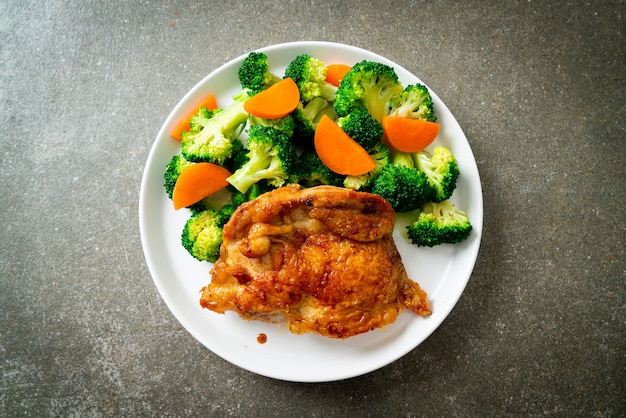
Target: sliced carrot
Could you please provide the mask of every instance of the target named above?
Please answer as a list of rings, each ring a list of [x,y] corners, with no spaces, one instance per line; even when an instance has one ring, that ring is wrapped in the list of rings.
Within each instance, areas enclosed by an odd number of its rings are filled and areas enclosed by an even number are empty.
[[[326,81],[331,84],[338,87],[341,80],[342,80],[346,73],[350,71],[351,66],[344,64],[331,64],[326,66],[327,72]]]
[[[431,144],[438,135],[440,128],[440,124],[424,120],[405,117],[387,116],[383,116],[382,120],[382,124],[385,137],[391,147],[399,151],[410,153],[421,151]]]
[[[189,166],[182,171],[177,180],[173,190],[172,199],[175,210],[189,206],[220,190],[228,185],[227,179],[231,174],[228,170],[218,165],[206,162],[200,162]]]
[[[195,106],[193,111],[188,114],[188,116],[181,120],[171,134],[172,137],[180,141],[182,140],[181,135],[183,131],[190,131],[190,122],[193,116],[197,114],[200,109],[204,107],[208,110],[212,110],[217,109],[217,103],[215,98],[213,94],[210,94],[205,98],[196,106]]]
[[[314,137],[314,145],[317,153],[321,161],[330,169],[338,174],[355,176],[364,174],[375,168],[376,164],[372,157],[368,154],[366,150],[348,135],[331,119],[325,114],[321,119],[316,129]]]
[[[300,97],[299,88],[293,79],[289,78],[285,78],[253,96],[244,102],[244,110],[251,115],[262,118],[269,119],[276,119],[281,118],[293,112],[299,103]]]

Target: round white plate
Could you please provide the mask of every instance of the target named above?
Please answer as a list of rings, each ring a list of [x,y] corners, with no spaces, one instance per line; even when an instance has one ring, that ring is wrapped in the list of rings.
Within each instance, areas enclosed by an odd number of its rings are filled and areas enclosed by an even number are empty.
[[[431,90],[436,114],[441,125],[439,136],[431,147],[438,144],[450,148],[457,158],[461,174],[451,200],[460,208],[466,211],[473,225],[472,235],[462,243],[431,248],[419,248],[409,243],[404,234],[408,220],[398,216],[394,237],[410,277],[417,281],[429,295],[433,312],[430,317],[419,317],[409,311],[403,312],[395,323],[384,328],[344,340],[335,340],[315,335],[293,335],[283,325],[241,320],[236,314],[221,315],[201,308],[199,304],[199,290],[210,281],[211,264],[193,259],[180,244],[181,231],[190,214],[185,210],[175,211],[163,188],[163,172],[172,156],[180,152],[180,143],[169,136],[179,119],[190,112],[198,101],[208,93],[214,93],[221,107],[226,106],[240,89],[237,72],[246,54],[213,71],[184,96],[168,117],[157,136],[148,158],[141,185],[139,208],[141,238],[147,263],[155,284],[167,305],[178,320],[193,336],[214,353],[238,366],[258,374],[287,381],[308,382],[332,381],[354,377],[376,370],[398,359],[415,348],[439,326],[451,311],[465,288],[474,266],[481,239],[483,216],[481,185],[477,168],[470,146],[460,126],[440,98]],[[306,53],[327,63],[353,64],[364,59],[381,62],[393,66],[404,86],[422,81],[401,66],[379,55],[356,47],[326,42],[294,42],[267,47],[258,50],[268,54],[271,72],[282,76],[288,63],[299,54]],[[267,334],[267,343],[256,342],[260,333]]]

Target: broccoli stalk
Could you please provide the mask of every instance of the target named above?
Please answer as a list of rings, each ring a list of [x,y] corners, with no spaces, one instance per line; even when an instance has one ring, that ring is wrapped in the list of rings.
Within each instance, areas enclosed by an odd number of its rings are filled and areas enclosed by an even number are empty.
[[[415,162],[412,154],[394,150],[391,155],[391,163],[393,164],[405,166],[410,167],[415,167]]]
[[[460,174],[456,158],[449,149],[441,146],[436,146],[433,151],[432,155],[426,150],[413,154],[413,158],[418,169],[426,175],[434,191],[433,201],[437,202],[441,202],[450,198],[456,186],[457,180]]]
[[[393,67],[381,63],[364,60],[355,64],[342,80],[335,95],[334,108],[339,118],[348,115],[354,108],[361,107],[366,109],[375,120],[382,122],[382,116],[386,114],[386,105],[389,100],[402,92],[403,88]]]
[[[265,179],[271,186],[280,187],[287,181],[297,158],[295,147],[286,134],[269,126],[256,125],[249,128],[249,135],[247,143],[249,160],[232,174],[227,180],[233,186],[244,194],[253,184]]]
[[[243,105],[249,97],[246,89],[233,97],[234,101],[226,108],[207,114],[206,109],[200,111],[192,121],[192,130],[183,132],[181,146],[182,154],[188,161],[197,162],[209,162],[222,165],[232,156],[237,147],[236,142],[248,119],[248,115],[245,111]]]
[[[426,86],[419,84],[407,85],[400,94],[392,97],[388,100],[386,113],[391,116],[396,116],[427,120],[433,122],[437,120],[436,116],[434,115],[432,98]]]
[[[334,101],[337,88],[326,81],[327,69],[325,64],[321,60],[312,57],[306,54],[301,54],[289,63],[285,71],[285,78],[292,78],[300,90],[301,102],[306,103],[316,97],[321,97],[329,101]]]
[[[418,246],[425,246],[432,247],[438,245],[449,243],[453,244],[463,241],[470,235],[472,228],[471,223],[466,213],[454,206],[448,199],[442,202],[429,202],[422,206],[417,220],[407,226],[407,234],[412,243]]]
[[[250,97],[268,88],[282,79],[269,71],[269,63],[267,55],[261,52],[250,52],[243,61],[243,62],[238,71],[238,78],[243,89],[248,89],[250,92]]]

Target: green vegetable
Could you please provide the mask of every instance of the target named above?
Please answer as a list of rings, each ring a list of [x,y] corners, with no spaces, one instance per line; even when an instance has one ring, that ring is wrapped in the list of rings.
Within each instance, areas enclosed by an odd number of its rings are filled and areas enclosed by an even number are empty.
[[[249,160],[229,177],[228,181],[238,190],[244,193],[254,184],[262,180],[266,180],[270,186],[279,187],[284,185],[290,175],[297,158],[296,150],[288,135],[269,126],[257,125],[249,127],[247,146]]]
[[[381,171],[374,181],[371,192],[379,195],[389,201],[395,212],[406,212],[414,210],[418,208],[425,203],[431,200],[432,194],[432,189],[425,174],[415,168],[402,165],[393,164],[389,164],[382,167]]]
[[[177,180],[183,170],[194,163],[187,161],[181,154],[177,154],[172,157],[170,161],[167,165],[164,174],[164,186],[166,193],[171,200],[172,198],[173,191]]]
[[[422,206],[417,220],[407,227],[407,233],[408,237],[413,244],[420,246],[426,246],[431,247],[448,243],[452,244],[460,242],[466,239],[470,235],[472,228],[470,221],[466,213],[455,207],[448,199],[440,203],[430,202]]]
[[[275,119],[268,119],[250,115],[249,118],[249,125],[252,126],[257,125],[261,125],[271,127],[282,132],[286,135],[290,137],[294,134],[295,124],[294,115],[290,114],[284,117]]]
[[[456,187],[456,183],[460,173],[457,161],[452,152],[447,148],[440,146],[436,146],[433,151],[432,156],[428,151],[424,150],[414,154],[413,157],[417,168],[427,176],[429,182],[435,191],[432,201],[439,202],[449,199]]]
[[[224,217],[217,211],[210,209],[195,213],[188,219],[182,231],[181,240],[182,245],[189,253],[193,257],[201,261],[215,262],[219,256],[219,252],[222,241],[222,229],[224,222]]]
[[[338,116],[342,117],[347,115],[356,108],[365,108],[376,121],[381,122],[383,114],[385,116],[387,102],[393,97],[401,93],[403,88],[393,67],[377,62],[363,60],[353,66],[341,81],[335,96],[334,108]]]
[[[337,123],[348,135],[369,152],[380,143],[383,135],[383,128],[381,123],[373,118],[365,108],[355,108],[350,113],[345,116],[338,118]]]
[[[297,183],[305,187],[311,187],[321,185],[325,185],[342,186],[345,176],[337,174],[324,165],[317,154],[313,151],[303,151],[299,157],[294,167],[292,176],[290,178],[290,182]]]
[[[304,105],[301,101],[292,114],[295,122],[294,131],[294,140],[304,145],[309,145],[314,136],[315,130],[320,120],[325,115],[335,122],[337,118],[331,103],[327,100],[321,97],[316,97]]]
[[[285,78],[292,78],[299,88],[301,102],[306,103],[316,97],[321,97],[329,101],[334,100],[337,87],[327,82],[326,79],[327,69],[325,63],[318,59],[302,53],[289,63],[285,71]]]
[[[210,112],[203,108],[199,112],[190,122],[191,130],[182,132],[181,151],[186,160],[193,162],[200,162],[204,161],[222,165],[231,157],[236,149],[238,138],[246,124],[248,119],[248,114],[244,111],[243,104],[249,97],[247,91],[242,91],[233,97],[234,101],[225,108]]]
[[[398,95],[391,97],[387,103],[387,109],[386,114],[392,116],[407,117],[417,119],[421,119],[435,123],[437,119],[433,111],[433,104],[431,95],[426,86],[419,84],[407,85],[402,92]]]
[[[238,71],[238,77],[242,88],[250,91],[250,97],[268,88],[282,79],[269,71],[269,63],[267,55],[261,52],[252,52],[247,55]]]

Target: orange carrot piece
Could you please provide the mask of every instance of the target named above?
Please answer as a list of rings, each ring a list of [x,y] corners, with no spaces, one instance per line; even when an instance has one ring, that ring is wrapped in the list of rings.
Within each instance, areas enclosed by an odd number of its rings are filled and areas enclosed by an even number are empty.
[[[228,170],[218,165],[206,162],[200,162],[189,166],[182,171],[177,180],[173,190],[172,199],[175,210],[189,206],[220,190],[228,185],[227,179],[231,174]]]
[[[180,141],[182,140],[181,135],[183,131],[190,131],[190,121],[194,115],[196,115],[200,109],[204,107],[208,110],[212,110],[217,109],[217,103],[215,98],[213,94],[209,94],[206,98],[195,107],[193,111],[188,114],[188,116],[181,120],[171,134],[173,138]]]
[[[276,119],[281,118],[293,112],[299,103],[300,97],[300,93],[297,85],[293,79],[289,78],[285,78],[253,96],[244,102],[244,110],[251,115],[262,118],[269,119]]]
[[[328,116],[324,115],[321,119],[316,129],[314,137],[314,145],[317,153],[322,162],[330,169],[339,174],[355,176],[364,174],[375,168],[376,164],[372,157],[368,154],[366,150],[348,135],[333,121]]]
[[[410,153],[421,151],[431,144],[438,135],[440,128],[440,124],[424,120],[405,117],[387,116],[383,116],[382,120],[382,124],[385,137],[391,147],[399,151]]]
[[[351,66],[344,64],[331,64],[326,66],[327,72],[326,81],[334,86],[338,87],[341,80],[342,80],[346,73],[350,71]]]

